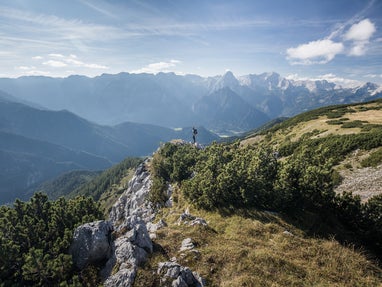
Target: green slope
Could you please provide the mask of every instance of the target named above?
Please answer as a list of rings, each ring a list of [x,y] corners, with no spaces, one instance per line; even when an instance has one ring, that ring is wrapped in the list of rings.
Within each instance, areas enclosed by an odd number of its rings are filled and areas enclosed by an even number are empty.
[[[167,144],[155,155],[150,166],[154,179],[150,199],[160,203],[167,183],[175,185],[174,204],[173,208],[163,208],[157,218],[166,220],[169,226],[158,232],[155,242],[158,247],[150,262],[140,271],[136,286],[142,286],[159,279],[152,275],[158,262],[176,257],[179,262],[202,274],[209,286],[380,286],[382,282],[382,270],[379,263],[382,258],[382,229],[380,224],[382,215],[382,195],[374,195],[362,203],[360,197],[347,193],[336,193],[334,188],[341,183],[340,168],[344,166],[344,160],[352,156],[355,151],[363,152],[366,158],[382,159],[374,150],[382,148],[382,101],[346,106],[336,106],[324,108],[297,116],[232,144],[214,144],[203,150],[198,150],[191,146]],[[208,227],[178,225],[178,218],[187,208],[191,214],[207,219]],[[181,241],[189,236],[194,240],[198,252],[179,252]]]

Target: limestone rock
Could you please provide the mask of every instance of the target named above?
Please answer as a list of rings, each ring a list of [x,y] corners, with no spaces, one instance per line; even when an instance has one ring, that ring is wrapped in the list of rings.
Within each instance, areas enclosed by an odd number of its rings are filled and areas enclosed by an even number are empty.
[[[121,268],[117,273],[112,276],[111,276],[104,282],[104,286],[107,287],[114,287],[118,286],[131,287],[134,282],[134,281],[136,274],[136,270],[134,269],[129,269]]]
[[[197,217],[189,223],[190,226],[199,225],[206,226],[208,225],[206,221],[207,220],[205,220],[202,218]]]
[[[152,240],[156,239],[156,233],[158,230],[163,228],[167,226],[167,223],[162,219],[160,219],[158,223],[155,224],[151,222],[148,222],[146,225],[149,232],[150,237]]]
[[[185,287],[192,286],[201,287],[205,286],[204,282],[198,274],[193,272],[187,267],[182,266],[174,262],[161,262],[158,266],[157,274],[161,275],[161,286],[170,283],[174,287]]]
[[[134,176],[128,185],[127,189],[113,206],[109,216],[114,225],[119,237],[113,242],[113,251],[112,255],[101,272],[101,275],[104,279],[104,286],[132,286],[139,266],[143,264],[148,258],[148,254],[153,251],[153,245],[147,229],[146,224],[152,221],[155,217],[155,211],[152,205],[147,199],[151,185],[150,175],[145,167],[145,162],[137,168]]]
[[[162,219],[160,219],[157,224],[149,223],[147,224],[147,228],[150,233],[156,232],[156,231],[165,227],[167,227],[167,223]]]
[[[115,243],[115,255],[116,259],[119,264],[125,263],[129,263],[131,265],[129,266],[137,267],[146,261],[148,253],[142,248],[138,246],[133,244],[128,237],[121,237],[123,238],[118,238]]]
[[[120,230],[125,228],[130,229],[136,224],[138,219],[144,221],[145,223],[153,221],[155,217],[155,208],[147,199],[152,184],[150,175],[145,167],[145,163],[142,163],[137,169],[134,176],[130,181],[127,189],[121,196],[113,206],[109,216],[111,221],[114,225],[116,230]]]
[[[185,212],[181,214],[178,220],[178,224],[184,224],[192,226],[197,225],[207,226],[208,225],[206,221],[202,218],[191,215],[187,209]]]
[[[157,230],[168,225],[162,220],[155,224],[152,223],[158,210],[148,201],[148,197],[152,183],[149,172],[145,169],[146,163],[142,163],[137,169],[134,176],[128,185],[128,187],[113,206],[109,216],[111,222],[100,222],[90,223],[78,228],[75,234],[75,241],[73,242],[71,250],[77,266],[81,268],[96,261],[107,261],[101,272],[104,287],[124,286],[128,287],[133,285],[139,267],[147,260],[149,253],[153,252],[153,244],[149,235],[154,235]],[[189,268],[181,266],[174,262],[168,262],[161,265],[159,273],[163,274],[163,282],[170,280],[172,286],[204,286],[201,277],[197,274],[192,272]],[[187,251],[195,247],[190,238],[189,241],[184,241],[183,246]],[[111,235],[114,227],[116,240],[112,240]],[[169,198],[171,196],[172,190],[170,185],[167,194]],[[193,220],[198,218],[193,217]]]
[[[194,249],[195,247],[194,243],[193,243],[191,238],[187,238],[183,240],[181,246],[180,250],[181,252],[184,251]]]
[[[73,241],[70,248],[70,253],[72,254],[74,263],[79,269],[83,269],[85,267],[89,264],[97,263],[108,259],[111,255],[111,232],[113,231],[113,227],[111,223],[107,221],[95,221],[97,222],[87,223],[78,227],[74,232]]]
[[[146,226],[143,221],[140,223],[136,224],[133,229],[130,230],[126,235],[133,244],[141,248],[150,253],[152,253],[153,249],[153,245],[148,233]]]

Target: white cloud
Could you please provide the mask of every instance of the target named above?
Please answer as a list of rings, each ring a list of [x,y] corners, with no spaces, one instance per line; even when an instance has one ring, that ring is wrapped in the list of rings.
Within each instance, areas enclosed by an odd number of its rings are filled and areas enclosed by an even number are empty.
[[[48,71],[46,71],[40,70],[33,66],[18,66],[20,67],[15,67],[15,69],[20,70],[22,71],[22,75],[27,76],[49,76],[52,74]]]
[[[309,64],[318,63],[323,64],[328,62],[332,60],[335,56],[343,51],[344,47],[342,43],[336,43],[331,40],[327,39],[322,40],[312,41],[306,44],[301,44],[295,48],[291,48],[287,49],[287,54],[289,59],[296,60],[295,64]]]
[[[359,43],[354,43],[353,48],[352,46],[349,52],[349,55],[354,56],[361,56],[365,54],[367,49],[366,45],[369,44],[366,42],[357,42]]]
[[[332,73],[327,73],[329,74],[320,75],[316,77],[310,77],[312,78],[306,77],[302,77],[297,74],[291,74],[285,77],[286,79],[296,81],[318,81],[325,80],[329,82],[332,82],[346,88],[352,88],[360,86],[362,82],[356,80],[340,77]]]
[[[344,87],[350,88],[360,86],[362,83],[359,81],[351,79],[340,77],[334,74],[330,73],[328,74],[321,75],[316,79],[321,80],[326,80],[329,82],[333,82],[340,85]]]
[[[365,78],[376,79],[374,80],[379,82],[379,78],[382,78],[382,74],[366,74],[363,76]]]
[[[365,54],[371,37],[376,31],[376,27],[369,19],[365,19],[355,24],[352,18],[352,21],[342,25],[333,32],[325,39],[318,40],[287,49],[287,57],[291,64],[324,64],[329,62],[335,58],[339,54],[346,54],[350,56],[361,56]],[[345,27],[351,25],[347,32],[341,35],[338,35],[344,31]],[[335,36],[343,40],[341,41],[337,40],[337,43],[333,39]]]
[[[64,58],[64,55],[60,54],[52,53],[48,55],[49,57],[56,58]]]
[[[356,24],[353,24],[348,31],[344,36],[345,40],[362,41],[368,41],[372,35],[373,35],[376,30],[376,28],[374,24],[368,19],[365,19]]]
[[[353,42],[348,54],[352,56],[361,56],[365,54],[367,49],[367,46],[372,35],[375,33],[376,29],[375,25],[368,19],[364,19],[358,23],[352,25],[348,31],[344,36],[344,39]]]
[[[66,67],[67,65],[67,64],[61,61],[49,60],[50,61],[46,61],[41,64],[56,68]]]
[[[93,69],[108,69],[108,67],[107,66],[91,63],[85,63],[82,61],[78,60],[78,58],[76,55],[72,54],[67,57],[66,57],[64,61],[69,64],[73,65],[73,66],[90,68]]]
[[[152,63],[142,68],[137,70],[131,71],[133,73],[149,73],[156,74],[160,72],[169,72],[173,71],[173,69],[177,64],[181,63],[181,61],[175,60],[171,60],[168,62],[162,62]]]
[[[87,68],[96,69],[109,69],[109,67],[103,65],[93,64],[85,64],[84,62],[83,66]]]
[[[41,56],[35,56],[31,58],[34,60],[41,60],[44,58]]]
[[[15,67],[18,69],[23,71],[27,71],[36,69],[36,67],[32,66],[18,66],[20,67]]]
[[[79,68],[100,69],[108,69],[110,68],[106,66],[93,63],[86,63],[78,59],[77,55],[72,54],[68,56],[67,56],[60,54],[54,54],[52,53],[47,56],[54,59],[42,62],[43,65],[48,66],[55,68],[64,68],[62,67]],[[43,59],[43,57],[41,57],[37,59]]]
[[[379,76],[376,74],[367,74],[362,77],[376,78]]]

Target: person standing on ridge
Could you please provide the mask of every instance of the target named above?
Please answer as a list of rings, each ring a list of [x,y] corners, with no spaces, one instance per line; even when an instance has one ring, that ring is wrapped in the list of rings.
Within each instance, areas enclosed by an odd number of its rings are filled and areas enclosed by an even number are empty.
[[[192,128],[193,138],[193,142],[195,145],[196,141],[196,137],[197,133],[198,133],[196,128],[194,127]]]

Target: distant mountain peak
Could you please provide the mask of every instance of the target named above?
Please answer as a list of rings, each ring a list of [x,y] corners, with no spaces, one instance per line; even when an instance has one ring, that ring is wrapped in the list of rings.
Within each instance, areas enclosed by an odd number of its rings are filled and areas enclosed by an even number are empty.
[[[264,80],[279,80],[281,78],[280,74],[279,74],[275,72],[266,72],[268,73],[264,73],[260,75],[264,76]]]
[[[235,77],[232,71],[228,70],[227,70],[223,76],[223,78],[228,78],[226,77],[234,78],[235,78]]]
[[[236,90],[234,89],[240,86],[240,84],[238,80],[231,71],[227,71],[225,74],[218,79],[214,86],[213,91],[216,91],[227,87],[231,89],[232,90]]]

